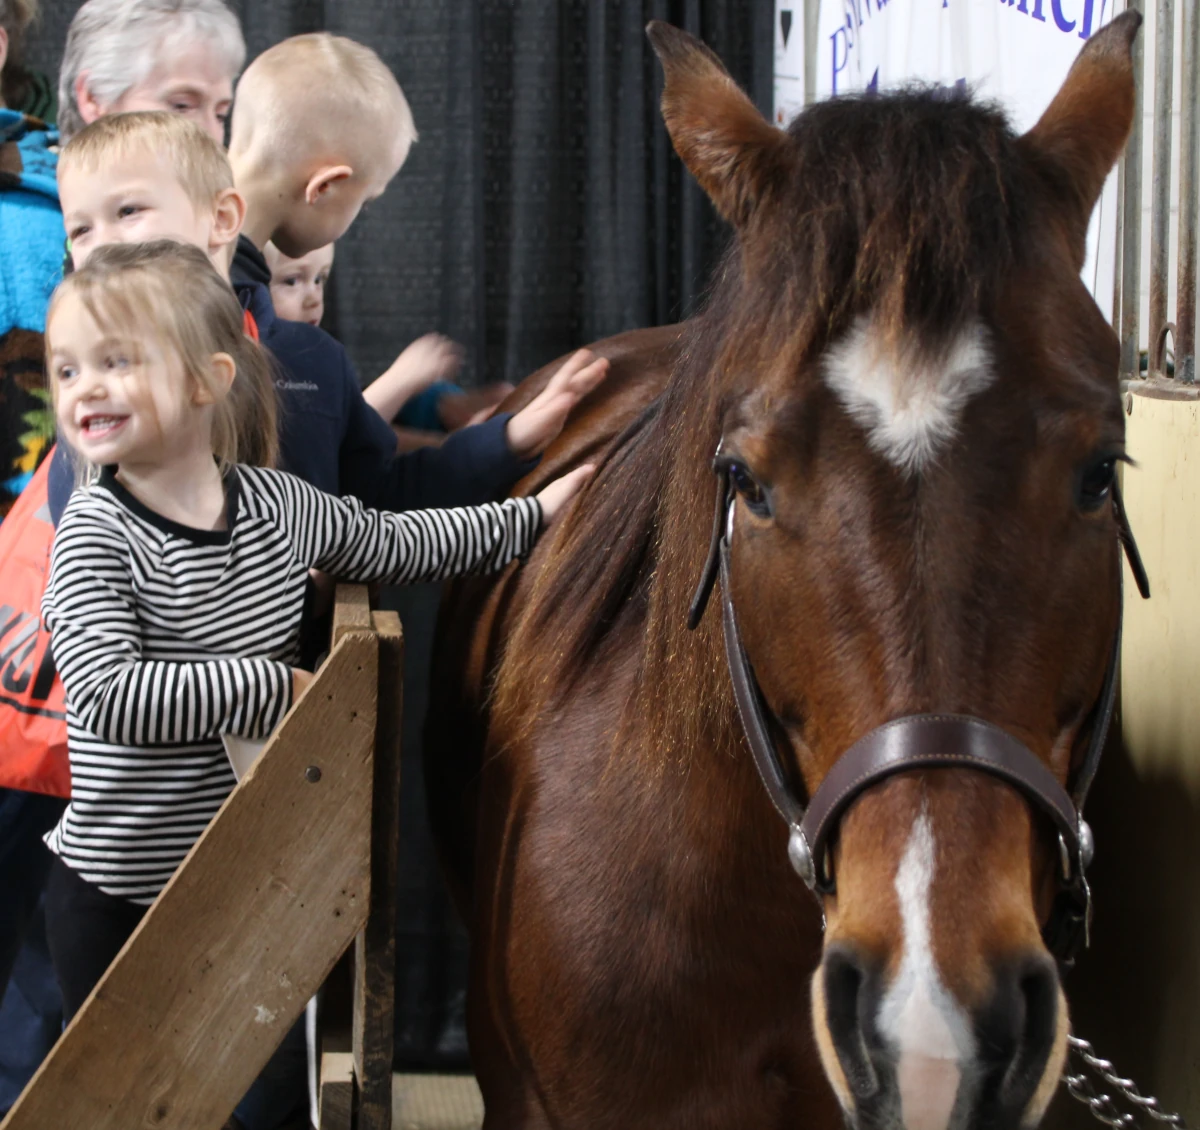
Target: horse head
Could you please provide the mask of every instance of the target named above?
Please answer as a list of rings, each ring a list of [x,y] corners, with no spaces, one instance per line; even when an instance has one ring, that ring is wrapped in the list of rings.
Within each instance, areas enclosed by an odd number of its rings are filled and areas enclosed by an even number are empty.
[[[785,132],[767,124],[709,51],[679,30],[653,24],[649,33],[665,70],[663,113],[676,150],[737,235],[663,410],[676,413],[679,441],[668,456],[658,577],[675,587],[671,615],[681,615],[676,571],[695,579],[699,500],[715,488],[690,435],[719,451],[719,536],[727,537],[727,571],[721,584],[761,697],[768,739],[799,792],[812,798],[848,750],[893,720],[951,714],[991,726],[1029,754],[1052,788],[1070,788],[1096,729],[1119,624],[1120,587],[1114,469],[1124,455],[1116,337],[1080,280],[1089,216],[1130,129],[1135,95],[1129,49],[1141,18],[1128,12],[1089,40],[1042,120],[1018,137],[998,110],[963,94],[920,89],[831,100],[806,109]],[[1061,885],[1062,841],[1030,793],[999,774],[951,768],[947,749],[939,765],[886,774],[847,798],[818,861],[827,929],[812,992],[815,1033],[827,1075],[853,1125],[921,1130],[1031,1126],[1041,1119],[1061,1073],[1069,1024],[1057,964],[1043,937]]]

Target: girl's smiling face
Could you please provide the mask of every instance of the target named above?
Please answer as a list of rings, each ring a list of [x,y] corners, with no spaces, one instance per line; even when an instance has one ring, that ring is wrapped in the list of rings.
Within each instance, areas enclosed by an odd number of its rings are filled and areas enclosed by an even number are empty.
[[[174,454],[192,448],[204,427],[181,360],[150,334],[136,335],[113,333],[101,326],[78,295],[69,291],[56,303],[47,330],[51,376],[59,434],[90,464],[134,466],[169,462]]]

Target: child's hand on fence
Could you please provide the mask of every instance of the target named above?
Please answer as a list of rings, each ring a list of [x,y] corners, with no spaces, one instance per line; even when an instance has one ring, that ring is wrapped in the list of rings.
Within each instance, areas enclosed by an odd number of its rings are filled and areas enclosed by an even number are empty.
[[[509,447],[518,458],[525,460],[538,456],[560,433],[569,413],[582,398],[599,384],[608,372],[608,359],[597,357],[586,349],[581,349],[571,356],[550,379],[543,391],[508,421],[506,432]]]
[[[292,668],[292,684],[293,704],[299,699],[307,686],[311,683],[314,678],[314,674],[299,668]]]
[[[550,483],[536,497],[541,507],[543,520],[543,529],[548,529],[570,501],[593,475],[596,467],[592,464],[584,464]]]

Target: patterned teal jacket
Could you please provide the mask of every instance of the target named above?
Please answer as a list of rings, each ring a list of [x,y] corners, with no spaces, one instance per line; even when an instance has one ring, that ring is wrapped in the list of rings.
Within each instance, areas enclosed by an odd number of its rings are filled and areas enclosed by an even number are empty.
[[[30,478],[53,438],[53,419],[44,372],[43,335],[48,299],[61,277],[64,233],[56,186],[57,131],[17,111],[0,108],[0,520]]]

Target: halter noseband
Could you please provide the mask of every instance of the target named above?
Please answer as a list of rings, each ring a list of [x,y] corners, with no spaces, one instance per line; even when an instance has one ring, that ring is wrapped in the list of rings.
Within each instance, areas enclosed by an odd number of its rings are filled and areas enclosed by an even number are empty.
[[[998,726],[971,716],[923,714],[894,719],[866,734],[839,756],[806,805],[768,730],[765,701],[742,644],[730,587],[730,557],[736,498],[719,446],[714,466],[719,482],[710,549],[688,616],[688,629],[694,629],[702,619],[719,572],[726,658],[741,723],[760,778],[774,806],[789,827],[788,855],[793,867],[818,898],[836,890],[828,851],[843,814],[862,792],[897,773],[932,768],[964,768],[986,773],[1010,784],[1051,820],[1057,832],[1060,852],[1059,889],[1042,937],[1063,968],[1069,967],[1088,938],[1092,902],[1084,873],[1093,855],[1092,834],[1081,813],[1102,754],[1114,708],[1121,633],[1119,618],[1101,695],[1096,704],[1087,753],[1069,792],[1031,751]],[[1142,598],[1149,598],[1149,583],[1114,480],[1112,495],[1120,542]]]

